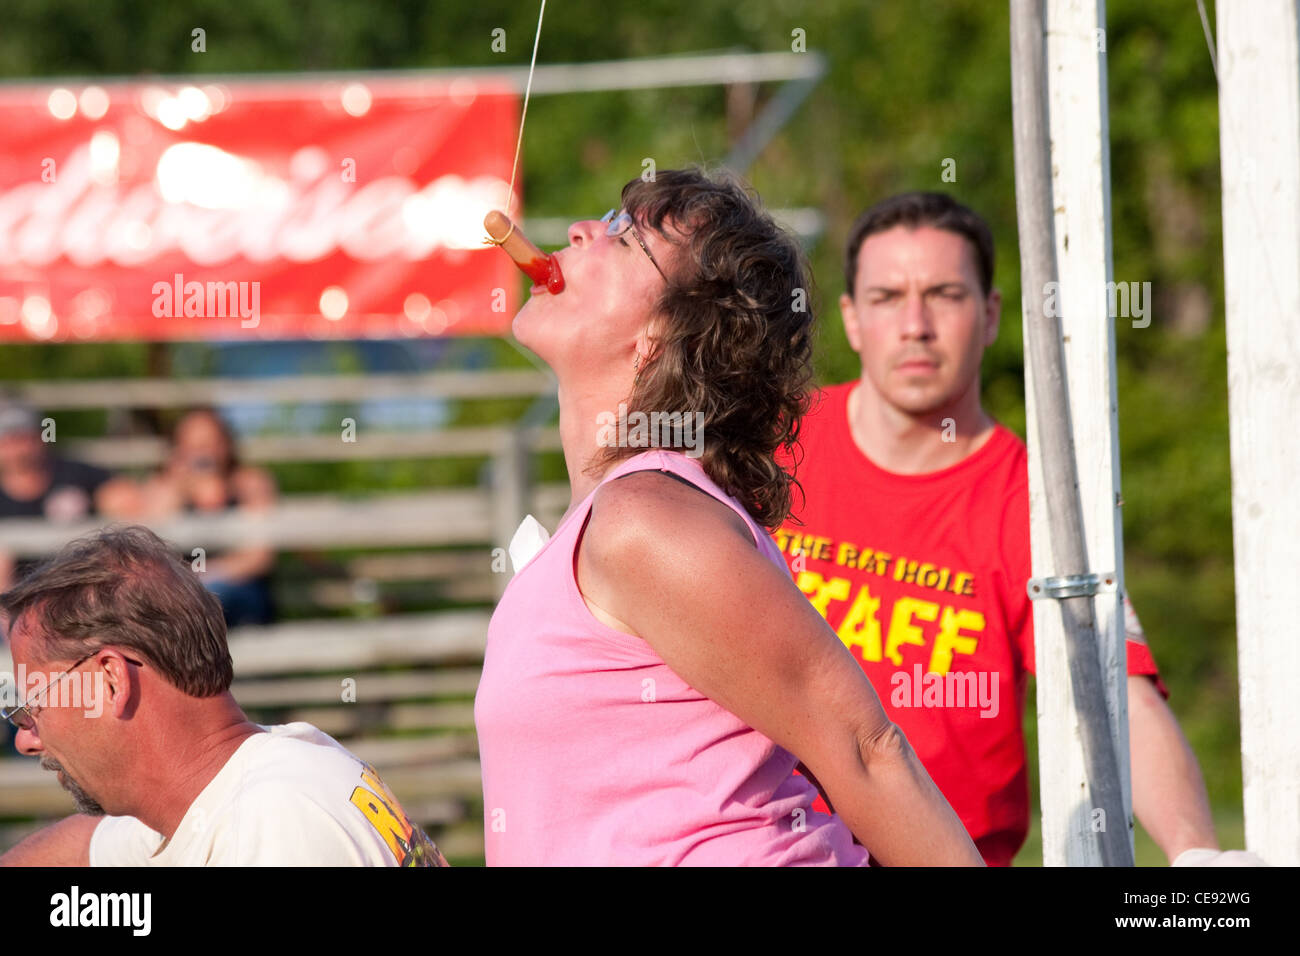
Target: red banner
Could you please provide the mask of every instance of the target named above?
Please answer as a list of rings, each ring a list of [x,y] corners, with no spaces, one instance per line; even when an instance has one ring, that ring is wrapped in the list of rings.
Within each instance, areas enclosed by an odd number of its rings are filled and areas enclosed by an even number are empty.
[[[518,98],[505,87],[473,82],[357,75],[356,79],[308,78],[158,84],[16,85],[0,89],[0,340],[34,341],[374,337],[505,333],[519,293],[518,275],[505,256],[483,243],[482,215],[505,202],[518,118]]]

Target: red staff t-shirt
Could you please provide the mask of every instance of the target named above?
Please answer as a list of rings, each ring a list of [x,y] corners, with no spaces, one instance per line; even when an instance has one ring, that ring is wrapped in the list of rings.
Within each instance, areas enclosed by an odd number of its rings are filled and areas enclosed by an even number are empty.
[[[798,585],[862,666],[892,720],[898,724],[935,782],[957,812],[988,865],[1009,865],[1027,835],[1029,822],[1027,767],[1022,727],[1027,676],[1035,667],[1032,613],[1025,586],[1031,575],[1027,451],[1020,439],[1000,424],[980,448],[954,466],[930,474],[900,475],[883,470],[866,457],[850,435],[846,401],[857,381],[826,388],[800,428],[803,457],[795,472],[804,494],[792,488],[793,512],[774,536]],[[1150,675],[1167,697],[1136,617],[1126,602],[1127,673]]]

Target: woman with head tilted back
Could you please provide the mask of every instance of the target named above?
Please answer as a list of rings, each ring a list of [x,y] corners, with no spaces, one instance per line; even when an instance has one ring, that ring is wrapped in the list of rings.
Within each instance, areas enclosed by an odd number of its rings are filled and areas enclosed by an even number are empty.
[[[808,283],[799,250],[742,189],[694,171],[671,171],[624,187],[621,211],[569,227],[570,245],[556,253],[567,285],[557,296],[538,287],[512,324],[517,339],[547,362],[557,375],[562,443],[572,488],[571,505],[552,538],[517,571],[493,616],[475,710],[483,774],[488,865],[866,865],[869,852],[885,865],[981,864],[973,844],[846,649],[794,584],[767,533],[788,513],[791,479],[773,458],[793,443],[810,376],[811,315],[805,306]],[[824,790],[838,816],[815,813],[812,779]]]

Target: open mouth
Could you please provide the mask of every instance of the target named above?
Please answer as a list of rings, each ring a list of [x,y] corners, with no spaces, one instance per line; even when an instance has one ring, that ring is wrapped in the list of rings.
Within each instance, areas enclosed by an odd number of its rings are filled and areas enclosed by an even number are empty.
[[[484,218],[484,227],[488,234],[490,242],[499,246],[506,252],[517,267],[537,283],[543,284],[552,295],[564,291],[565,283],[556,255],[544,253],[523,234],[504,212],[492,209]]]

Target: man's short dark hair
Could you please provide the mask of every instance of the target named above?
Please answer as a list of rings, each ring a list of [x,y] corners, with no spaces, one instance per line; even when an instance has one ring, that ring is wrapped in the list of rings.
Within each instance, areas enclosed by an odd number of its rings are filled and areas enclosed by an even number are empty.
[[[0,606],[12,629],[20,622],[39,643],[48,661],[80,658],[104,646],[118,646],[136,651],[174,686],[193,697],[211,697],[226,691],[234,678],[222,607],[217,597],[203,586],[194,570],[154,533],[139,525],[99,531],[72,541],[0,597]]]
[[[847,293],[851,299],[855,290],[860,249],[863,243],[869,236],[902,226],[913,230],[922,226],[953,232],[967,239],[973,249],[982,293],[986,298],[991,291],[994,268],[994,246],[992,233],[986,221],[972,210],[943,193],[917,191],[898,194],[873,205],[858,217],[850,232],[846,250],[845,267]]]

